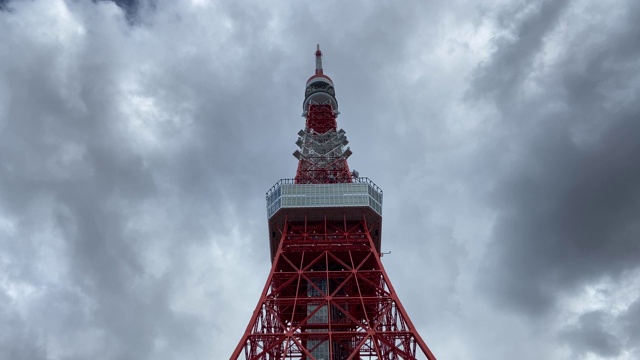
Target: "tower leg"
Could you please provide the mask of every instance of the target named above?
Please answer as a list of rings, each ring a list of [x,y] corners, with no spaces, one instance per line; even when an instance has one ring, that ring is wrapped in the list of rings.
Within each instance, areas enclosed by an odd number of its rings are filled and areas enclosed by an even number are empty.
[[[345,221],[285,222],[271,270],[261,296],[245,332],[230,360],[344,360],[395,359],[412,360],[421,359],[436,360],[434,356],[419,335],[398,298],[381,262],[365,220],[359,221]]]

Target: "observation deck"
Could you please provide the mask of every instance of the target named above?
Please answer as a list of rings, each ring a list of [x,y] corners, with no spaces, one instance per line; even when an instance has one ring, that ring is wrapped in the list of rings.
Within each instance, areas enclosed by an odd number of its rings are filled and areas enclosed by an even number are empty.
[[[383,192],[374,182],[365,177],[353,177],[350,183],[295,184],[294,179],[281,179],[266,193],[267,211],[269,226],[272,259],[274,257],[285,221],[292,222],[319,221],[360,221],[365,219],[372,235],[375,247],[380,252],[380,242]]]

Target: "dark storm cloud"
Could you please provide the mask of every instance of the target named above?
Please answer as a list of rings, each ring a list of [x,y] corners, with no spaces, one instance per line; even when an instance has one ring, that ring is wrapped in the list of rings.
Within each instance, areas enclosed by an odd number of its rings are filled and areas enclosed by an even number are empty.
[[[193,268],[194,256],[188,251],[208,244],[208,239],[230,232],[235,223],[230,221],[237,208],[262,197],[266,185],[248,182],[256,173],[261,143],[267,142],[255,125],[256,112],[237,105],[248,99],[260,109],[260,89],[225,88],[224,84],[232,84],[223,68],[211,60],[217,56],[203,53],[195,43],[184,43],[179,22],[164,39],[192,54],[162,61],[164,50],[152,42],[141,42],[136,45],[161,58],[146,62],[132,45],[135,36],[145,36],[126,25],[122,12],[109,3],[65,3],[30,2],[12,4],[16,10],[2,19],[4,46],[10,46],[12,55],[4,53],[1,60],[4,72],[0,142],[0,213],[9,224],[2,236],[3,276],[18,289],[4,288],[3,298],[18,299],[26,314],[20,315],[9,301],[3,301],[2,330],[10,333],[0,338],[1,359],[39,358],[87,358],[99,351],[102,359],[203,357],[204,348],[194,349],[193,343],[216,328],[211,319],[199,319],[194,315],[207,309],[175,310],[190,276],[198,276],[203,267]],[[238,53],[235,70],[253,77],[257,83],[270,83],[269,75],[243,63],[246,49],[221,39],[218,49]],[[34,33],[17,31],[13,24],[21,19],[28,26],[46,11],[61,11],[44,19],[52,22],[51,37],[34,27]],[[145,225],[146,212],[167,218],[163,224]],[[150,250],[168,261],[158,269],[157,260],[146,255]],[[187,147],[183,139],[185,133],[193,134]],[[193,71],[184,61],[202,65]],[[251,223],[242,231],[254,232]],[[250,217],[262,219],[261,212]]]
[[[268,271],[267,248],[264,243],[264,191],[280,178],[294,175],[295,161],[291,156],[296,131],[304,125],[299,115],[304,81],[313,68],[313,47],[316,42],[334,44],[338,41],[313,34],[287,37],[296,52],[278,43],[283,35],[298,34],[300,23],[282,23],[271,8],[224,3],[217,6],[214,19],[199,18],[199,7],[169,3],[154,11],[139,6],[134,10],[142,25],[128,23],[133,12],[126,4],[107,2],[12,2],[15,10],[1,22],[11,54],[2,53],[2,65],[0,156],[0,214],[7,225],[2,231],[3,269],[12,288],[3,288],[1,294],[16,303],[3,311],[3,323],[14,323],[12,336],[0,338],[3,354],[34,354],[47,358],[102,358],[107,359],[220,358],[219,350],[228,351],[239,334],[229,332],[229,323],[239,329],[237,306],[248,314],[257,299],[242,297],[238,286],[265,279],[254,274],[254,265]],[[371,69],[407,48],[378,27],[362,31],[371,22],[389,28],[410,14],[407,9],[387,7],[367,9],[352,5],[353,17],[341,12],[342,21],[354,21],[349,31],[360,36],[341,43],[343,58],[356,58],[357,42],[368,41],[379,45],[363,56]],[[319,25],[338,15],[330,7],[322,14],[299,5],[292,10],[296,19],[314,19]],[[397,31],[414,29],[418,17],[413,15]],[[338,73],[341,54],[334,50],[333,69]],[[42,21],[50,28],[43,32]]]
[[[578,323],[566,330],[563,335],[576,351],[576,356],[582,356],[589,352],[591,352],[603,357],[608,358],[619,355],[622,347],[620,341],[612,334],[606,330],[612,326],[605,324],[607,314],[601,311],[593,311],[580,316]]]
[[[471,95],[481,97],[489,95],[500,111],[504,147],[493,154],[502,167],[493,194],[498,216],[494,226],[494,241],[489,248],[489,272],[483,285],[498,301],[532,313],[547,312],[555,307],[558,294],[569,293],[590,282],[606,279],[616,282],[625,271],[637,268],[640,263],[640,169],[640,112],[637,77],[639,46],[636,35],[640,29],[638,5],[631,1],[617,19],[604,18],[575,33],[558,30],[558,23],[569,24],[572,15],[566,13],[566,6],[556,1],[534,5],[507,28],[506,39],[497,40],[495,53],[476,72]],[[553,34],[569,37],[552,61],[540,64]],[[595,323],[586,321],[581,329],[596,337],[597,330],[584,330]],[[612,354],[607,348],[613,344],[603,340],[602,354]],[[589,38],[582,37],[596,28],[602,35]],[[531,92],[536,85],[541,91]]]
[[[617,11],[608,11],[594,4],[550,2],[522,3],[495,14],[499,36],[493,40],[494,51],[472,74],[471,86],[466,98],[474,102],[491,101],[497,110],[491,128],[494,133],[483,148],[481,161],[493,174],[487,177],[493,185],[486,203],[496,211],[491,234],[476,285],[500,309],[509,308],[530,321],[530,328],[556,335],[556,341],[570,349],[572,358],[634,358],[639,350],[632,327],[640,318],[635,310],[639,300],[636,277],[640,262],[640,144],[639,54],[640,8],[636,2],[618,3]],[[608,298],[605,306],[597,300],[600,295]],[[619,293],[630,293],[624,302]]]
[[[640,321],[638,321],[640,318],[640,298],[635,300],[629,307],[625,312],[620,315],[618,320],[622,328],[623,332],[627,334],[627,345],[631,347],[640,342]]]
[[[0,11],[6,11],[10,10],[9,4],[11,0],[0,0]]]
[[[528,314],[547,314],[562,306],[559,297],[599,278],[613,294],[630,283],[630,272],[638,262],[638,137],[637,112],[638,4],[613,12],[565,1],[539,3],[413,2],[394,7],[391,3],[295,2],[290,4],[188,1],[38,1],[0,1],[8,11],[0,12],[0,338],[0,359],[218,359],[227,356],[245,327],[269,269],[263,193],[279,179],[295,174],[295,133],[304,126],[300,113],[305,80],[312,74],[315,43],[324,49],[326,72],[334,79],[341,108],[339,125],[347,131],[354,154],[349,164],[384,187],[385,202],[384,263],[410,315],[439,358],[466,359],[482,354],[495,359],[563,358],[565,347],[577,356],[625,356],[638,343],[639,301],[632,297],[612,310],[591,307],[561,308],[572,317],[543,330]],[[484,38],[492,38],[493,52],[487,55]],[[503,304],[524,311],[505,315]]]
[[[37,270],[43,257],[11,252],[7,255],[19,260],[7,267],[19,273],[9,278],[35,285],[38,290],[30,306],[26,323],[41,323],[36,331],[59,332],[78,342],[76,332],[83,328],[97,327],[107,333],[108,342],[128,345],[111,347],[103,356],[112,358],[147,357],[155,325],[159,321],[178,321],[161,300],[166,297],[167,285],[159,280],[149,280],[154,307],[148,306],[149,299],[130,290],[134,283],[144,281],[144,271],[123,226],[126,220],[122,210],[111,207],[114,201],[125,198],[131,202],[143,201],[156,193],[151,172],[143,166],[141,156],[126,150],[128,140],[120,135],[111,115],[116,107],[111,78],[118,75],[116,59],[109,55],[98,63],[80,60],[79,69],[70,69],[68,73],[59,74],[63,63],[70,60],[54,48],[44,46],[36,53],[32,52],[22,58],[35,63],[25,67],[15,62],[4,62],[3,67],[8,68],[8,80],[13,95],[6,111],[0,153],[0,175],[2,210],[9,213],[17,228],[10,238],[12,242],[26,246],[41,222],[46,221],[67,241],[66,250],[58,253],[60,264],[49,265],[67,267],[60,272],[68,273],[69,289],[59,289]],[[75,109],[58,83],[60,74],[69,85],[83,88],[80,102],[83,109]],[[95,50],[113,47],[112,40],[99,34],[91,39],[97,43]],[[30,346],[20,342],[3,344],[10,349]],[[90,51],[92,40],[82,44],[79,52]],[[36,346],[39,336],[21,339]],[[37,309],[53,305],[55,315]],[[29,50],[27,45],[13,47],[14,51]],[[46,249],[53,241],[45,241],[40,245]],[[50,320],[52,315],[60,320],[59,324]],[[82,294],[80,300],[73,294],[77,292]],[[16,33],[11,40],[20,41]],[[48,215],[37,214],[43,209]],[[69,327],[59,327],[64,322]],[[87,308],[94,308],[89,314]]]
[[[507,301],[527,309],[537,311],[548,310],[558,291],[571,290],[587,281],[604,276],[617,276],[623,271],[638,266],[640,255],[638,247],[640,226],[637,215],[640,210],[640,191],[637,185],[640,180],[639,148],[640,124],[634,116],[616,120],[615,126],[604,134],[598,142],[587,149],[579,149],[573,142],[567,129],[561,125],[549,125],[537,131],[525,144],[529,151],[516,168],[511,170],[497,186],[495,192],[499,202],[499,217],[495,226],[496,244],[494,249],[499,260],[495,272],[497,290],[504,292]]]
[[[584,357],[591,353],[604,358],[614,358],[627,351],[634,355],[638,354],[637,347],[640,331],[639,327],[640,311],[640,298],[638,298],[624,311],[618,314],[612,314],[610,306],[600,310],[588,311],[581,314],[575,322],[565,327],[559,334],[559,338],[571,347],[573,357]]]
[[[474,75],[473,88],[472,94],[477,97],[493,97],[497,102],[498,106],[509,106],[514,96],[518,91],[525,77],[531,72],[535,56],[539,54],[544,42],[545,35],[554,30],[558,20],[566,6],[567,1],[541,1],[537,2],[512,4],[508,10],[501,9],[497,15],[498,24],[507,34],[498,37],[495,41],[495,51],[487,63],[481,64]]]

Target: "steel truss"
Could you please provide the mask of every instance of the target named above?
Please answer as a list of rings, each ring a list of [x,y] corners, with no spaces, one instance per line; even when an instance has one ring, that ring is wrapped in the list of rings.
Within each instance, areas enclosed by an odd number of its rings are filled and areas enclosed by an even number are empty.
[[[384,269],[365,220],[349,221],[346,217],[342,220],[284,222],[278,248],[272,268],[259,301],[243,337],[232,355],[231,360],[322,360],[425,359],[434,360],[434,356],[417,332],[398,298]]]
[[[296,183],[343,183],[352,181],[348,165],[347,160],[352,151],[343,148],[348,143],[343,130],[337,131],[336,113],[330,104],[311,104],[309,108],[306,123],[306,127],[297,143],[301,147],[301,151],[294,153],[300,159],[296,175]]]

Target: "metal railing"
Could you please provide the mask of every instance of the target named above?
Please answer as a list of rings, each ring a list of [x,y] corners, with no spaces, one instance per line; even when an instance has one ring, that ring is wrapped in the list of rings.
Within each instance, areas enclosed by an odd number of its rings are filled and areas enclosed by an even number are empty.
[[[372,181],[365,177],[354,177],[350,183],[296,184],[294,179],[282,179],[275,184],[266,194],[267,208],[267,214],[269,218],[282,208],[321,208],[344,207],[369,207],[381,216],[383,194],[381,189]]]

